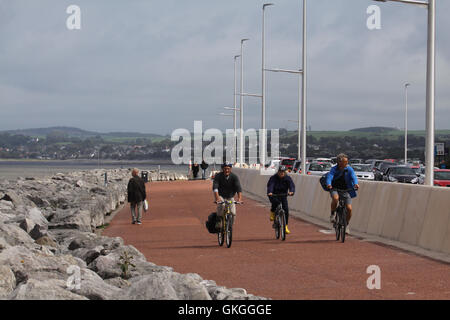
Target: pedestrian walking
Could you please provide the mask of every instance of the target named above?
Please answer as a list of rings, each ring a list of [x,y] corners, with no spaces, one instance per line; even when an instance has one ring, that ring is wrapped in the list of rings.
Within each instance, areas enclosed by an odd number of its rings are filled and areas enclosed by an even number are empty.
[[[206,178],[206,172],[209,166],[205,161],[206,160],[203,160],[201,165],[202,173],[202,179],[205,180]]]
[[[200,168],[200,167],[197,162],[195,162],[192,168],[193,172],[193,178],[196,179],[197,179]]]
[[[132,224],[138,224],[138,225],[142,224],[142,212],[144,201],[146,198],[146,189],[144,181],[139,177],[139,170],[135,168],[132,171],[132,178],[129,180],[127,189],[128,195],[128,202],[130,203],[130,207],[132,216]]]

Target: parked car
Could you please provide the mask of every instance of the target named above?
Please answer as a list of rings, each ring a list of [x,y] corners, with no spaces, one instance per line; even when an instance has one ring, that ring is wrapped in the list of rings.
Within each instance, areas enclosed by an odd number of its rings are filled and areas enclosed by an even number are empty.
[[[350,166],[352,164],[362,164],[363,162],[363,160],[361,159],[350,159],[349,162]]]
[[[370,164],[372,168],[372,172],[381,162],[382,164],[383,160],[374,159],[370,159],[365,161],[365,164]]]
[[[301,171],[301,162],[300,160],[296,160],[293,165],[292,172],[297,173],[300,169]]]
[[[382,161],[374,170],[374,180],[377,181],[381,181],[385,180],[383,178],[388,168],[398,166],[394,163],[390,162],[386,162]]]
[[[450,169],[439,169],[434,171],[434,184],[435,186],[450,187]]]
[[[332,164],[328,162],[314,162],[307,164],[306,170],[307,174],[312,175],[316,175],[321,176],[326,173],[329,172],[332,167]]]
[[[317,158],[313,161],[320,162],[326,162],[333,163],[332,158]]]
[[[293,165],[296,160],[295,158],[283,158],[281,161],[280,165],[285,166],[289,173],[290,172],[293,170]]]
[[[270,163],[269,163],[264,166],[268,169],[276,169],[274,170],[278,169],[278,168],[280,164],[281,160],[271,160]]]
[[[374,177],[373,168],[371,164],[354,164],[350,166],[353,168],[358,179],[367,180],[374,180]]]
[[[394,167],[389,167],[386,172],[383,178],[384,181],[406,183],[419,184],[419,176],[417,173],[413,168],[405,166],[396,166]]]

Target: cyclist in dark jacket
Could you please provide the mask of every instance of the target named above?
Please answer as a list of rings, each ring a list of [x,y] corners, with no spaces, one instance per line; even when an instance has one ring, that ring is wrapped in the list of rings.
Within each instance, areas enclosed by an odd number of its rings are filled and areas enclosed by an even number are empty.
[[[203,160],[200,166],[202,170],[202,179],[205,180],[206,178],[206,170],[207,170],[209,166],[205,161],[206,160]]]
[[[267,186],[267,193],[270,201],[272,205],[271,210],[270,221],[274,221],[276,207],[281,203],[286,216],[286,234],[289,234],[290,232],[288,228],[289,210],[287,196],[277,197],[272,196],[275,194],[281,194],[294,195],[295,191],[295,185],[291,177],[286,174],[286,166],[280,166],[277,174],[273,175],[269,180]]]
[[[141,224],[143,202],[146,198],[146,189],[144,181],[138,176],[139,170],[137,169],[132,169],[132,175],[133,177],[129,180],[127,189],[128,197],[128,201],[130,205],[132,216],[132,223]]]
[[[223,203],[224,201],[234,201],[235,194],[239,197],[237,202],[242,203],[242,188],[238,176],[232,172],[232,163],[224,163],[222,166],[222,172],[216,174],[213,183],[213,191],[215,202],[217,205],[217,216],[222,217],[224,213],[225,206]],[[233,202],[230,209],[235,219],[236,217],[236,206]],[[220,225],[220,219],[216,225],[217,229]]]

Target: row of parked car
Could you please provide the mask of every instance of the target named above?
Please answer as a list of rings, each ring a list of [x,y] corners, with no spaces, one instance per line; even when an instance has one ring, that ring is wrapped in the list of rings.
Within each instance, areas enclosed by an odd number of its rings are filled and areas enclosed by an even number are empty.
[[[359,180],[366,180],[405,183],[418,184],[423,184],[425,179],[425,167],[418,162],[405,164],[399,163],[392,159],[379,160],[375,159],[371,159],[364,161],[361,159],[352,159],[348,161],[354,170]],[[335,164],[335,158],[317,158],[315,159],[309,159],[306,165],[306,171],[308,175],[316,175],[320,176],[330,171],[331,167]],[[301,161],[294,158],[283,158],[278,160],[273,160],[265,167],[275,169],[281,165],[286,166],[289,172],[297,173],[301,173]],[[434,185],[439,186],[450,187],[450,169],[442,169],[434,168],[435,178]]]

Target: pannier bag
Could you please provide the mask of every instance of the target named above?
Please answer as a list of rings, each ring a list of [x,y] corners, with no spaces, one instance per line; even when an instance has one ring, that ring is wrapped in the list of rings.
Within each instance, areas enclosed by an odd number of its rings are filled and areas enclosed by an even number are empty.
[[[216,226],[217,213],[215,212],[214,212],[208,216],[208,219],[205,224],[206,224],[206,227],[209,233],[215,234],[217,233]]]

